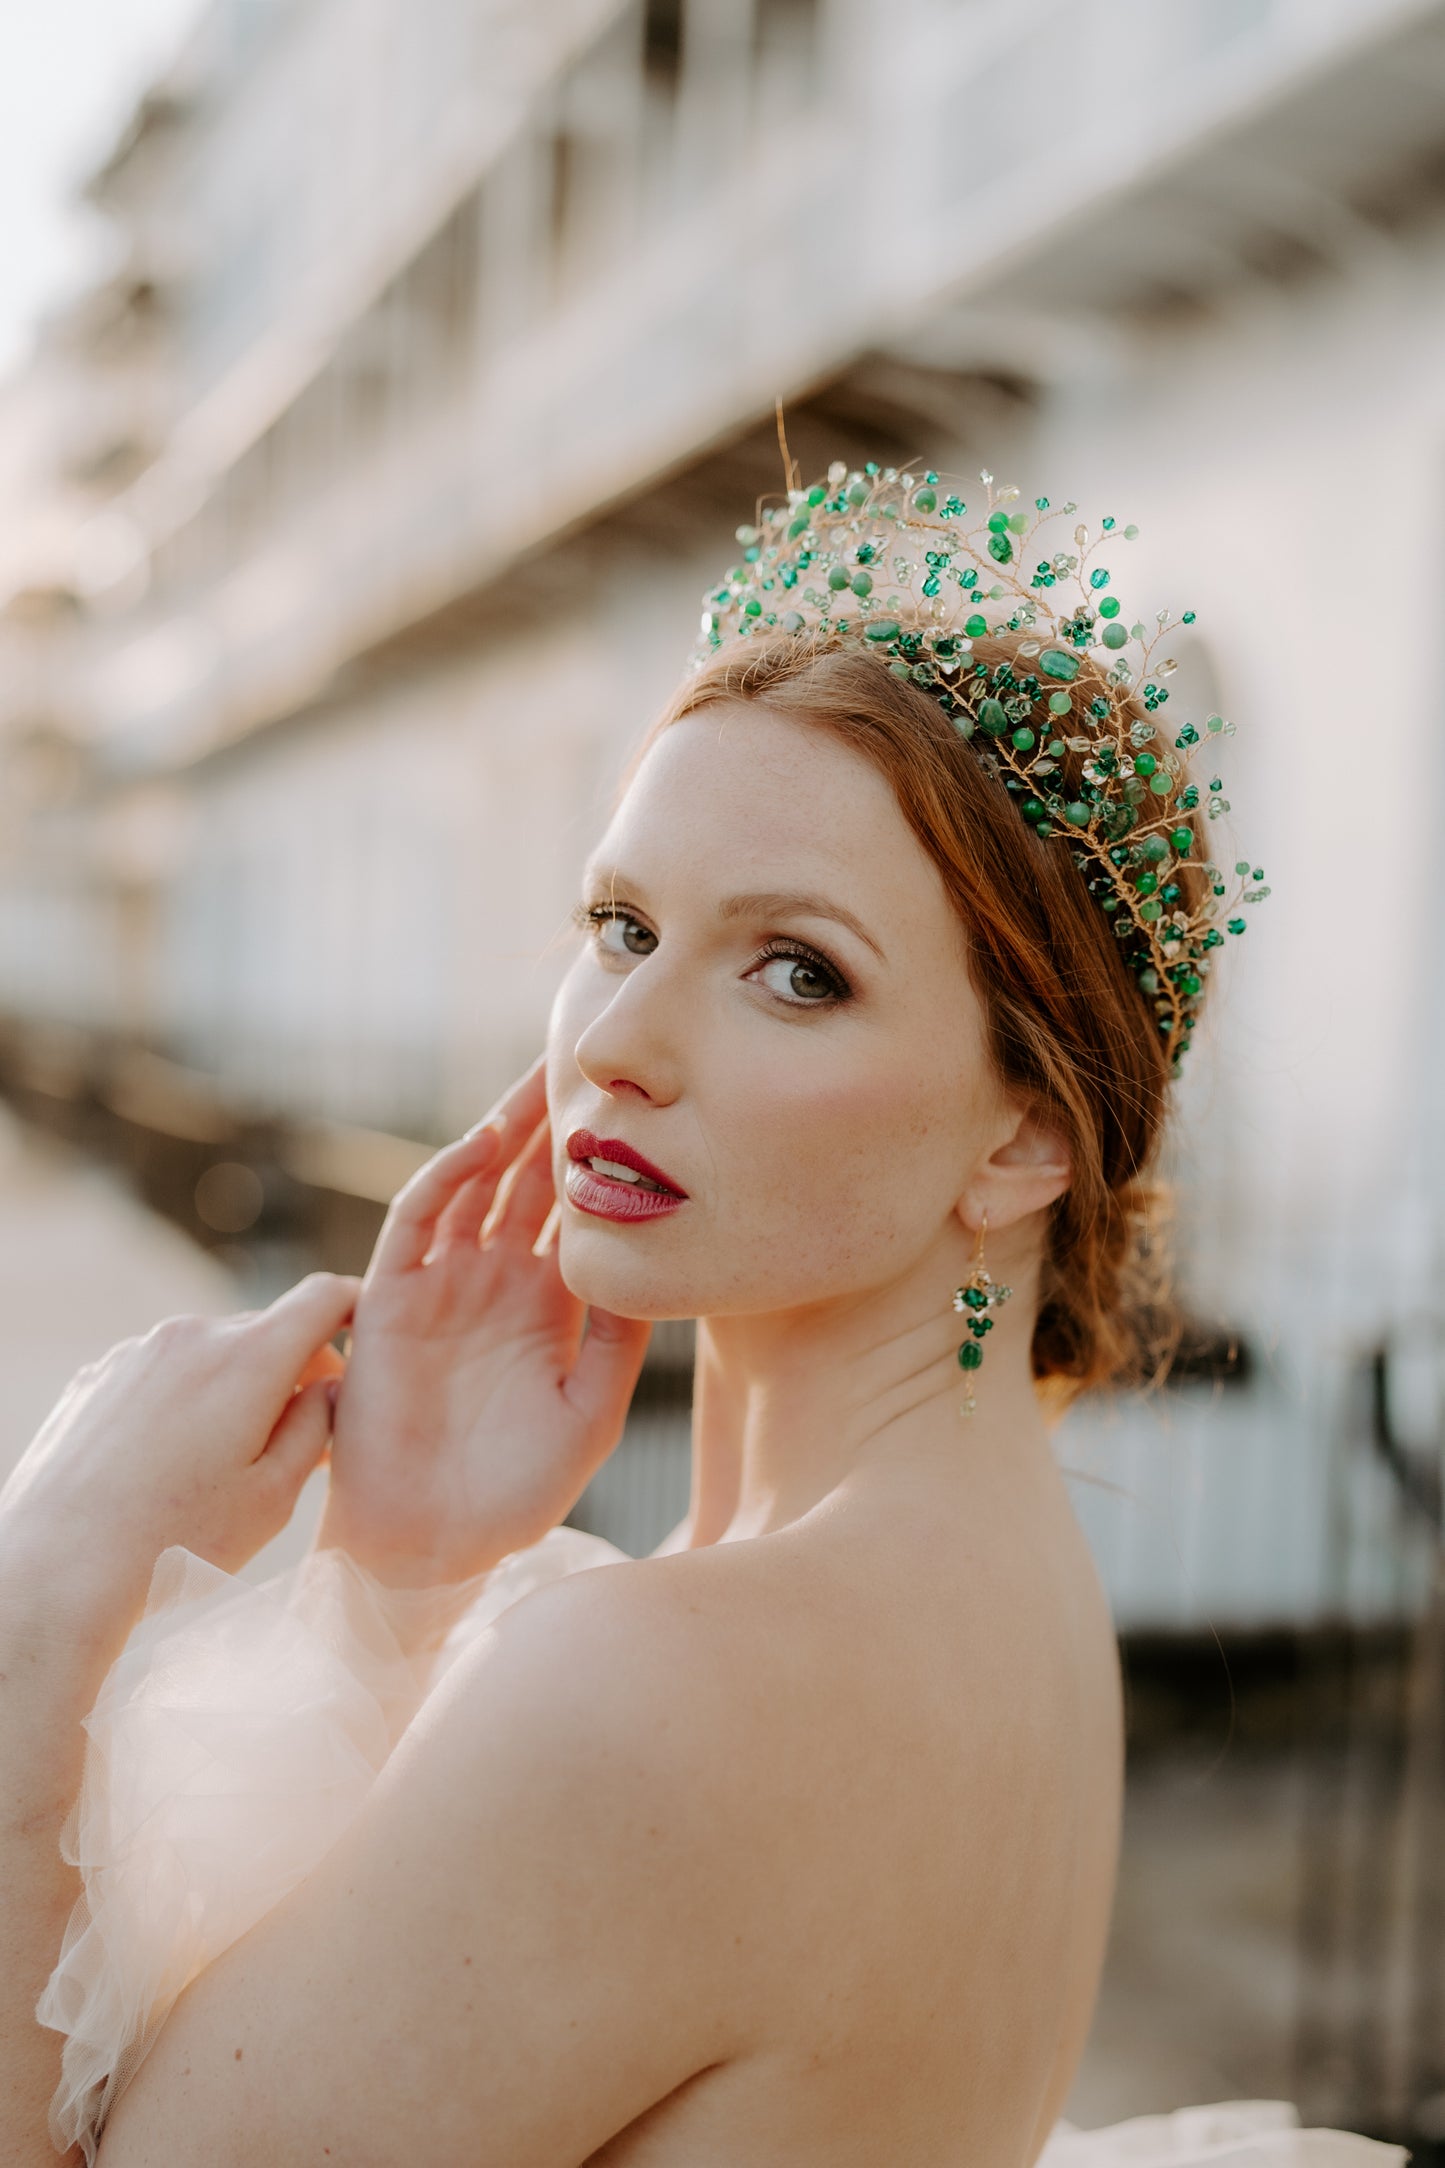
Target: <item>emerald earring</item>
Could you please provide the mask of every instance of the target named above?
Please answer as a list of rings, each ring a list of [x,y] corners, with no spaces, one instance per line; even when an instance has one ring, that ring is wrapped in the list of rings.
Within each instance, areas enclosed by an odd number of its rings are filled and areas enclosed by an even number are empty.
[[[994,1319],[991,1313],[1009,1299],[1012,1289],[994,1281],[984,1266],[984,1246],[988,1217],[984,1214],[979,1231],[973,1268],[966,1282],[954,1291],[953,1310],[967,1315],[969,1335],[958,1348],[957,1360],[964,1373],[975,1372],[982,1364],[984,1338],[993,1329]],[[970,1377],[959,1412],[966,1417],[973,1413],[976,1405]]]

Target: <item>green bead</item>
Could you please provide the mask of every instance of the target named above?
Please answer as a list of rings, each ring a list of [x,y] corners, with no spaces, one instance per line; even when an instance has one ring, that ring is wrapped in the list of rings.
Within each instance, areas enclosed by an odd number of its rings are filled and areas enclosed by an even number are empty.
[[[969,1330],[975,1338],[980,1340],[994,1328],[994,1319],[984,1316],[979,1316],[969,1320]]]
[[[1152,922],[1161,916],[1163,907],[1157,898],[1152,897],[1138,906],[1138,914],[1141,919]]]
[[[977,1311],[986,1308],[988,1298],[985,1290],[970,1286],[964,1289],[963,1298],[966,1305],[971,1309]]]
[[[1000,511],[990,514],[987,521],[987,526],[990,533],[999,534],[1006,532],[1008,525],[1008,515]]]
[[[1150,789],[1156,796],[1167,797],[1174,789],[1174,778],[1168,771],[1160,769],[1150,780]]]
[[[1053,715],[1063,715],[1069,713],[1072,707],[1072,697],[1066,692],[1059,689],[1050,693],[1048,700],[1048,708]]]
[[[983,1350],[975,1340],[967,1340],[959,1346],[957,1359],[960,1367],[966,1370],[974,1370],[980,1367],[983,1359]]]
[[[1153,872],[1145,871],[1138,876],[1136,883],[1136,892],[1141,896],[1151,895],[1158,887],[1158,878]]]
[[[936,509],[937,501],[936,493],[933,488],[926,485],[915,491],[912,500],[915,509],[923,513],[931,513]]]
[[[806,500],[809,506],[814,507],[824,502],[827,492],[823,485],[814,485],[809,489]]]
[[[1118,616],[1121,607],[1117,597],[1111,596],[1104,598],[1099,605],[1099,614],[1106,619],[1112,619]]]
[[[1134,765],[1136,773],[1147,778],[1154,774],[1158,764],[1155,756],[1147,753],[1141,753],[1136,756]]]
[[[1176,882],[1169,882],[1160,892],[1163,901],[1167,904],[1173,904],[1181,898],[1182,890]]]
[[[868,485],[859,479],[851,484],[847,492],[848,503],[855,508],[860,507],[866,503],[870,494]]]
[[[883,643],[897,638],[900,630],[898,620],[883,618],[869,623],[865,629],[865,638],[872,643]]]
[[[1246,929],[1246,921],[1241,917],[1231,918],[1227,923],[1229,933],[1237,935],[1242,934]]]
[[[749,617],[759,617],[762,612],[762,605],[760,599],[751,596],[744,606],[744,614]]]
[[[781,621],[784,630],[795,635],[802,632],[805,628],[805,620],[801,614],[795,611],[786,612]]]
[[[1097,590],[1101,589],[1108,585],[1110,578],[1110,572],[1103,568],[1097,568],[1089,574],[1089,583],[1092,589]]]
[[[809,513],[801,512],[794,517],[787,530],[789,539],[796,539],[807,531],[811,523]]]
[[[1021,809],[1024,818],[1032,824],[1045,817],[1046,809],[1042,802],[1034,797],[1029,797],[1023,801]]]
[[[839,592],[847,588],[850,584],[849,575],[845,567],[840,566],[835,566],[829,570],[828,579],[828,587],[835,592]]]
[[[1073,826],[1084,827],[1088,825],[1091,808],[1082,801],[1075,801],[1065,806],[1065,816]]]
[[[1190,972],[1179,982],[1184,995],[1191,997],[1199,993],[1201,989],[1202,982],[1197,974]]]
[[[1171,831],[1170,840],[1176,852],[1187,853],[1192,847],[1195,839],[1191,828],[1182,825]]]
[[[1146,968],[1138,974],[1138,984],[1144,992],[1151,995],[1158,992],[1160,983],[1156,972],[1151,968]]]
[[[1013,544],[1007,533],[995,533],[990,535],[987,547],[990,556],[999,564],[1006,565],[1013,559]]]
[[[964,630],[966,637],[972,640],[984,637],[987,632],[987,622],[980,614],[973,614],[965,622]]]
[[[1125,628],[1121,625],[1111,623],[1106,626],[1102,635],[1103,645],[1112,650],[1117,650],[1126,645],[1129,636]]]
[[[1196,621],[1196,613],[1191,610],[1187,610],[1182,613],[1182,623],[1186,625],[1193,625]]]
[[[1011,741],[1015,748],[1022,752],[1032,749],[1035,744],[1035,733],[1025,725],[1013,730]]]
[[[852,590],[858,597],[865,597],[871,593],[873,585],[872,576],[866,570],[860,570],[854,574],[851,583]]]
[[[1002,703],[996,699],[990,698],[981,702],[978,711],[978,721],[981,728],[991,736],[1000,736],[1008,729],[1008,718]]]
[[[1162,837],[1151,835],[1143,840],[1138,847],[1145,859],[1154,864],[1162,863],[1168,856],[1168,846]]]
[[[1039,669],[1045,675],[1055,679],[1067,681],[1074,679],[1078,674],[1079,662],[1077,657],[1059,648],[1046,648],[1039,657]]]

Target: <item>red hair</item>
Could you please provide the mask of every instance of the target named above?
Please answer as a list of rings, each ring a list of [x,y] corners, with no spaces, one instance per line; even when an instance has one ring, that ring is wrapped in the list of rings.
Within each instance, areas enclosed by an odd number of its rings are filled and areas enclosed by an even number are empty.
[[[707,665],[680,688],[641,748],[674,721],[720,700],[746,700],[832,732],[887,777],[906,820],[935,864],[969,937],[970,975],[987,1017],[992,1056],[1006,1091],[1063,1133],[1073,1165],[1070,1186],[1051,1206],[1032,1349],[1033,1374],[1045,1400],[1060,1409],[1086,1388],[1162,1374],[1178,1332],[1163,1297],[1162,1232],[1168,1193],[1149,1177],[1164,1127],[1170,1070],[1153,1012],[1119,955],[1119,945],[1062,833],[1041,839],[1024,821],[1004,784],[926,693],[866,651],[789,641],[757,644]],[[1001,635],[974,643],[978,661],[1011,660],[1017,637]],[[1062,765],[1061,786],[1075,786],[1082,756],[1069,753]]]

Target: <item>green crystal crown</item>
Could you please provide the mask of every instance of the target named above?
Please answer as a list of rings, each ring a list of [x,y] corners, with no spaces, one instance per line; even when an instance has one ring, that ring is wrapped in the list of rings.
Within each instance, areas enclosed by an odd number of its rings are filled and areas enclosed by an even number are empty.
[[[1074,503],[1017,509],[1020,492],[981,473],[986,503],[976,514],[931,471],[916,475],[869,463],[857,471],[835,462],[823,483],[796,489],[737,533],[743,557],[705,597],[694,670],[745,642],[796,636],[817,651],[848,644],[875,653],[897,675],[925,689],[1007,790],[1040,839],[1057,838],[1068,848],[1119,939],[1121,957],[1153,1011],[1174,1074],[1195,1027],[1215,950],[1246,929],[1241,909],[1268,896],[1261,869],[1239,859],[1230,878],[1201,848],[1197,809],[1213,822],[1230,810],[1217,773],[1204,789],[1187,774],[1191,748],[1234,731],[1218,714],[1171,730],[1161,719],[1176,661],[1158,650],[1195,612],[1129,624],[1102,554],[1134,540],[1139,530],[1106,517],[1095,534],[1082,524],[1051,546],[1042,530],[1077,513]],[[1005,659],[986,660],[982,645],[1001,634],[1014,636]]]

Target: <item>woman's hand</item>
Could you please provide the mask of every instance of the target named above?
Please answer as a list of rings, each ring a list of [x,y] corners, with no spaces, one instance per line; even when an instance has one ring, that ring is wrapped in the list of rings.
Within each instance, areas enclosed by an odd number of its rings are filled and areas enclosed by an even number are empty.
[[[216,1319],[183,1316],[166,1320],[142,1338],[122,1343],[76,1376],[0,1492],[0,1571],[10,1562],[62,1573],[81,1601],[93,1584],[113,1605],[140,1610],[157,1556],[173,1543],[233,1572],[288,1523],[306,1477],[328,1451],[332,1394],[328,1381],[341,1366],[327,1344],[353,1314],[359,1282],[320,1273],[306,1278],[264,1311]]]
[[[480,1126],[432,1159],[394,1199],[362,1287],[335,1415],[330,1492],[316,1544],[339,1546],[380,1578],[398,1585],[430,1585],[465,1580],[540,1538],[563,1518],[619,1438],[651,1328],[584,1305],[564,1287],[552,1249],[533,1254],[555,1199],[541,1062],[537,1063]]]

